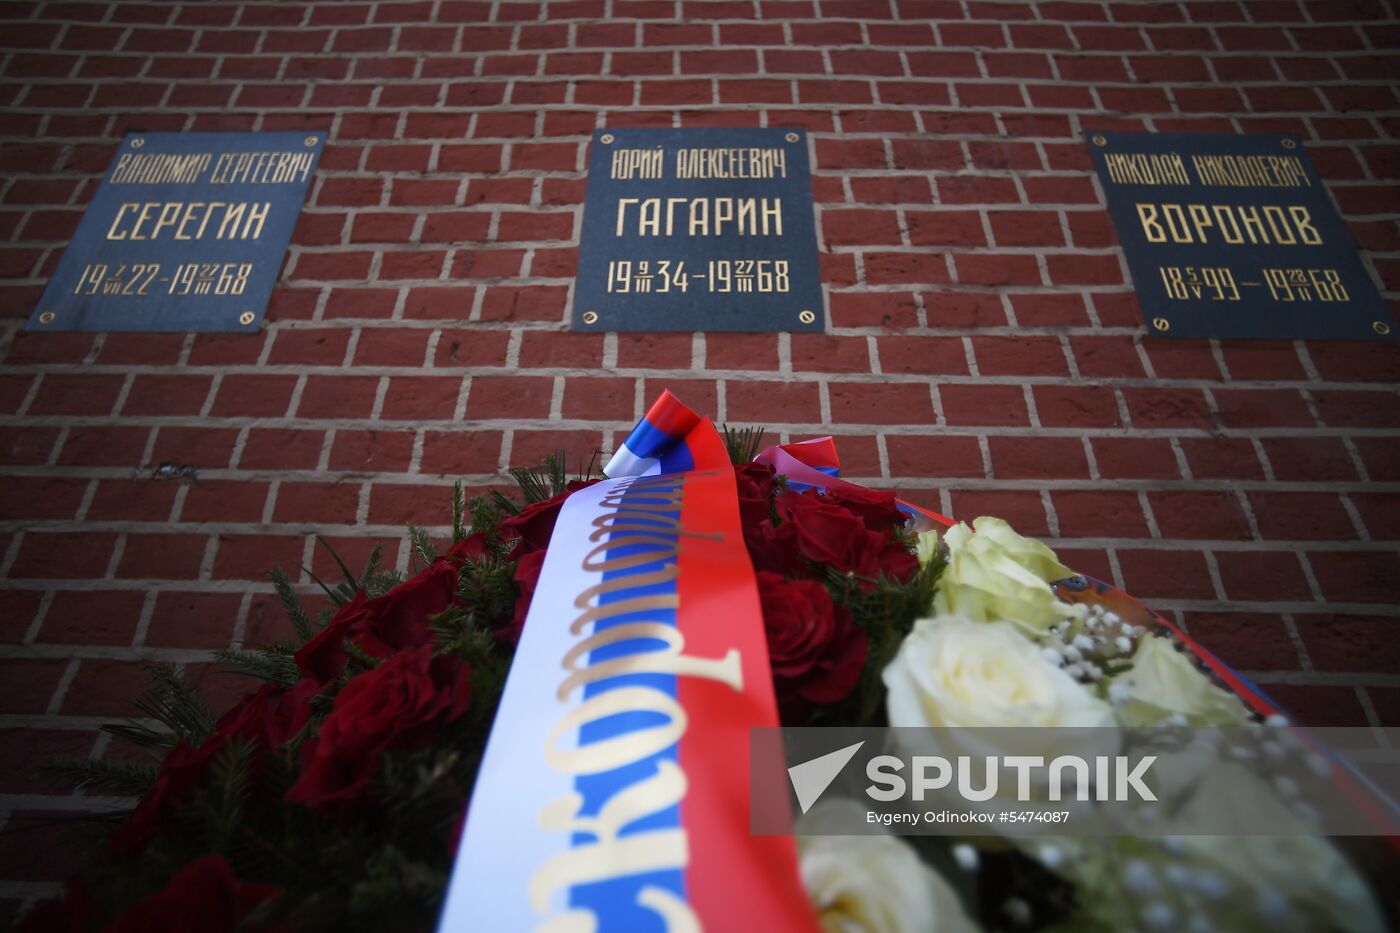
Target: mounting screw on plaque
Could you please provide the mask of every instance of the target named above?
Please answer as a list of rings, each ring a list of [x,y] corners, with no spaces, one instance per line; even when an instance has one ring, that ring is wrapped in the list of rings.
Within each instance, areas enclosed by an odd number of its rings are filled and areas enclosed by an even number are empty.
[[[804,324],[811,324],[816,320],[816,316],[814,312],[804,308],[798,315],[799,321]]]
[[[599,320],[599,316],[596,311],[588,310],[582,313],[582,320],[585,324],[590,325],[596,324]]]
[[[255,313],[252,311],[244,311],[239,317],[239,323],[245,326],[252,324],[256,317]]]
[[[40,323],[45,324],[53,322],[56,316],[55,312],[51,311],[45,311],[40,314],[38,319]]]
[[[304,141],[304,145],[308,147],[314,147],[319,141],[318,137],[314,136],[308,136]]]
[[[800,137],[797,133],[793,132],[785,133],[785,140],[790,143],[794,143],[799,141]]]
[[[1107,141],[1105,137],[1101,135],[1095,135],[1092,139],[1093,144],[1100,147],[1103,147],[1107,145]]]
[[[615,140],[614,134],[606,133],[599,137],[600,142],[604,144],[612,144]]]
[[[138,137],[131,140],[131,145],[132,149],[144,147],[144,139]]]
[[[1170,323],[1165,317],[1157,317],[1153,319],[1153,326],[1158,330],[1164,332],[1170,330]]]
[[[1294,140],[1285,138],[1281,142],[1282,147],[1286,149],[1292,149],[1296,148],[1296,143]]]
[[[1371,328],[1378,334],[1383,336],[1387,335],[1391,332],[1391,328],[1389,324],[1383,321],[1374,321]]]

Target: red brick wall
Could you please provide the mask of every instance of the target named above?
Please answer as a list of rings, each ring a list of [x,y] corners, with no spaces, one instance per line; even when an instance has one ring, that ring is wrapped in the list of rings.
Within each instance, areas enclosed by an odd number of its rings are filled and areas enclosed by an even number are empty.
[[[53,814],[102,804],[46,791],[23,768],[49,752],[113,754],[95,727],[130,710],[142,657],[185,663],[219,703],[243,686],[208,669],[209,650],[273,637],[285,631],[264,575],[274,565],[332,571],[310,536],[321,533],[354,560],[378,539],[403,567],[402,524],[443,525],[452,480],[483,489],[555,447],[611,449],[662,386],[721,421],[769,424],[782,440],[836,433],[850,477],[963,518],[994,512],[1051,541],[1073,564],[1150,599],[1311,723],[1400,723],[1400,358],[1394,345],[1147,340],[1082,139],[1084,128],[1298,132],[1390,298],[1400,295],[1400,25],[1382,0],[1001,3],[952,0],[564,0],[550,3],[435,0],[379,3],[6,3],[0,10],[0,272],[7,278],[0,307],[0,685],[0,897],[11,905],[48,891],[67,868],[47,830],[21,831]],[[799,124],[809,128],[830,321],[829,335],[571,335],[566,328],[588,136],[596,126]],[[123,132],[318,129],[331,137],[260,335],[30,335],[21,329]],[[198,483],[133,474],[165,460],[198,466]]]

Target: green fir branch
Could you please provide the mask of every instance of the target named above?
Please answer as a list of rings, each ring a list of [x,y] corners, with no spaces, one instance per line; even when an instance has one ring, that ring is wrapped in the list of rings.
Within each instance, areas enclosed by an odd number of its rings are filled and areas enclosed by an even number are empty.
[[[230,854],[233,841],[243,821],[245,807],[251,792],[251,766],[256,747],[251,743],[235,738],[226,743],[215,759],[205,791],[205,831],[211,850]]]
[[[432,564],[437,558],[437,550],[425,528],[414,525],[409,525],[408,532],[411,548],[410,554],[414,571],[416,572]]]
[[[254,677],[262,680],[289,687],[295,685],[301,676],[292,655],[265,647],[256,650],[217,649],[214,653],[215,660],[227,671]]]
[[[37,773],[39,777],[58,786],[100,794],[131,797],[143,797],[154,784],[160,768],[155,763],[102,759],[92,759],[79,756],[62,755],[51,758],[38,767]]]
[[[272,570],[269,575],[284,611],[293,627],[299,639],[303,643],[311,638],[315,630],[314,624],[295,593],[292,582],[286,573],[279,567]]]
[[[464,524],[466,509],[466,499],[463,484],[457,480],[454,484],[451,500],[451,510],[453,545],[457,544],[467,537],[468,532]]]
[[[732,464],[736,466],[751,462],[762,449],[766,432],[763,428],[757,427],[732,428],[727,425],[722,426],[726,449]]]
[[[217,718],[199,696],[182,671],[177,670],[174,665],[160,662],[143,662],[142,666],[151,682],[145,693],[135,703],[137,709],[166,726],[179,738],[198,746],[213,730]]]
[[[118,723],[107,723],[100,727],[100,731],[132,743],[161,757],[179,741],[179,737],[168,731],[153,729],[144,724],[129,719]]]

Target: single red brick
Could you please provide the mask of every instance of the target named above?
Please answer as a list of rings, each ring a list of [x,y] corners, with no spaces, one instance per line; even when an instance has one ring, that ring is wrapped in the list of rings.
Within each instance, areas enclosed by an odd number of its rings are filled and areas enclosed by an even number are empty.
[[[886,424],[931,424],[935,421],[932,400],[926,383],[849,383],[833,382],[828,385],[832,420],[836,422]]]
[[[1179,389],[1133,388],[1122,389],[1135,427],[1209,427],[1212,422],[1204,394],[1198,389]]]
[[[1300,666],[1299,657],[1281,617],[1276,615],[1235,612],[1186,612],[1186,625],[1190,636],[1235,669],[1258,670],[1297,670]]]
[[[1254,600],[1274,602],[1292,600],[1311,600],[1312,596],[1295,551],[1217,551],[1216,558],[1226,598],[1234,600]]]
[[[619,368],[670,369],[690,369],[693,341],[690,334],[643,334],[625,333],[618,335],[617,364]]]
[[[1370,722],[1357,697],[1356,688],[1348,686],[1322,686],[1266,682],[1262,685],[1272,699],[1280,704],[1290,719],[1301,725],[1309,727],[1358,727],[1369,726]]]
[[[567,419],[594,420],[610,420],[634,422],[636,418],[635,401],[636,380],[632,378],[586,377],[572,377],[566,380],[562,406],[562,416]]]
[[[151,457],[153,463],[171,462],[192,464],[203,469],[220,469],[228,466],[239,433],[236,429],[197,427],[185,427],[169,425],[160,427]]]
[[[194,579],[198,577],[207,539],[201,535],[141,534],[127,534],[123,552],[116,571],[117,577],[131,579]]]
[[[18,554],[7,575],[13,579],[96,579],[104,576],[116,541],[115,534],[94,532],[51,532],[27,531]]]
[[[794,371],[837,372],[865,373],[871,371],[866,337],[843,337],[824,334],[794,333],[791,338],[791,360]]]
[[[286,414],[297,378],[289,375],[241,374],[228,374],[222,380],[211,411],[212,417],[279,417]]]
[[[961,339],[954,337],[901,336],[876,338],[882,372],[891,373],[901,373],[925,375],[962,375],[968,372],[966,356]]]
[[[45,644],[131,645],[145,600],[144,591],[124,590],[102,591],[83,590],[79,591],[59,590],[55,594],[42,625],[38,641]]]
[[[984,477],[986,473],[980,446],[976,437],[964,436],[939,435],[885,435],[890,473],[897,477]]]
[[[426,420],[449,420],[453,417],[462,388],[462,378],[458,376],[444,377],[395,377],[390,380],[385,396],[380,418],[387,420],[421,421]]]
[[[708,333],[706,337],[705,348],[706,369],[723,369],[753,371],[778,369],[778,341],[772,334]]]
[[[180,483],[148,477],[140,479],[102,479],[85,515],[85,519],[97,521],[130,521],[163,522],[169,519]]]
[[[759,424],[765,424],[772,421],[774,412],[780,412],[785,423],[821,423],[819,389],[816,383],[759,381],[748,382],[726,381],[726,417],[729,421]]]
[[[1095,459],[1101,476],[1108,479],[1178,479],[1180,475],[1170,442],[1165,438],[1111,437],[1093,437],[1091,441]],[[1042,423],[1050,424],[1045,419],[1044,409],[1041,409]]]
[[[336,434],[329,460],[329,469],[361,473],[372,472],[383,473],[408,471],[413,451],[414,433],[410,431],[356,431],[338,430]],[[281,497],[279,493],[279,508],[281,504]]]
[[[1019,386],[978,384],[972,385],[955,384],[939,386],[939,396],[947,423],[951,425],[999,425],[1010,426],[1029,425],[1029,420],[1023,392]]]
[[[603,353],[603,335],[580,334],[533,330],[524,332],[519,357],[519,365],[523,368],[599,368]],[[631,346],[627,339],[639,335],[621,334],[619,338],[619,358],[622,345]],[[689,366],[689,337],[687,336],[685,365]],[[628,365],[619,359],[619,365]]]
[[[179,517],[180,522],[195,523],[213,522],[218,523],[253,523],[260,522],[269,487],[267,482],[224,480],[204,480],[189,487]]]
[[[467,400],[467,417],[473,419],[502,418],[546,418],[549,414],[554,382],[553,377],[499,376],[475,376],[472,381]]]
[[[1247,519],[1237,499],[1228,493],[1175,491],[1148,492],[1148,498],[1162,536],[1168,538],[1204,540],[1248,540],[1252,536]]]
[[[76,425],[70,429],[58,459],[58,464],[80,466],[117,466],[135,468],[142,465],[151,430],[149,426],[126,426]]]
[[[976,336],[971,339],[979,372],[985,376],[1026,375],[1068,375],[1065,356],[1058,339],[1052,336]]]
[[[1203,552],[1196,550],[1139,550],[1119,549],[1116,553],[1126,592],[1142,599],[1158,598],[1169,599],[1217,599]]]
[[[496,473],[499,467],[503,434],[499,431],[455,430],[453,431],[425,431],[420,471],[427,474],[467,474]],[[379,489],[383,484],[376,484],[371,491],[371,512],[373,512]]]
[[[251,428],[239,460],[239,468],[246,470],[268,469],[275,470],[302,469],[315,469],[319,463],[325,436],[323,431],[269,428]]]
[[[305,418],[366,418],[371,414],[381,377],[371,376],[348,376],[310,375],[307,379],[298,407],[298,416]]]
[[[461,330],[445,330],[440,334],[433,365],[437,367],[472,367],[504,365],[510,335],[508,331],[472,328]]]
[[[1144,538],[1149,536],[1149,530],[1136,493],[1105,490],[1058,490],[1052,493],[1053,506],[1059,519],[1061,537],[1080,537]],[[994,469],[996,462],[996,447],[992,450]]]
[[[343,363],[351,332],[347,329],[338,328],[334,329],[319,328],[315,329],[282,329],[277,334],[267,361],[272,364],[338,366]]]
[[[483,301],[481,315],[483,320],[502,321],[535,320],[562,321],[567,298],[567,288],[559,286],[512,286],[498,285],[488,287]]]
[[[111,412],[125,377],[118,375],[73,374],[54,372],[44,373],[38,390],[28,410],[28,415],[104,415]]]
[[[991,451],[991,472],[999,479],[1086,479],[1089,475],[1089,462],[1084,451],[1084,443],[1077,437],[994,437],[986,442]]]
[[[294,568],[300,567],[304,539],[298,535],[251,535],[221,534],[219,538],[212,579],[266,580],[269,572],[276,567],[284,568],[295,578]]]
[[[1230,438],[1219,436],[1182,438],[1179,442],[1192,473],[1197,479],[1263,479],[1264,471],[1252,442],[1246,438]]]
[[[1290,389],[1215,389],[1213,393],[1217,410],[1225,425],[1232,427],[1313,427],[1315,422],[1301,393]]]
[[[584,430],[517,430],[514,435],[509,465],[513,467],[530,467],[539,466],[547,455],[562,453],[571,469],[580,469],[593,454],[602,450],[602,437],[600,432]]]
[[[829,309],[832,325],[839,327],[862,327],[866,326],[900,328],[918,326],[918,312],[914,296],[907,292],[833,292],[829,297]]]
[[[1356,529],[1339,496],[1334,493],[1280,492],[1254,491],[1249,493],[1249,499],[1262,537],[1267,540],[1355,540]],[[1368,513],[1361,507],[1364,522]]]
[[[1030,491],[955,490],[951,491],[951,516],[971,525],[976,517],[989,516],[1001,518],[1009,522],[1020,534],[1043,537],[1049,536],[1049,526],[1043,502],[1038,492]]]
[[[1104,386],[1072,385],[1038,385],[1032,388],[1037,414],[1042,425],[1049,427],[1117,427],[1120,423],[1116,399],[1111,388]],[[985,366],[979,357],[979,368]]]
[[[1325,599],[1336,602],[1355,602],[1400,603],[1400,589],[1395,585],[1400,576],[1400,553],[1376,551],[1328,551],[1324,552],[1309,552],[1307,556]]]
[[[866,278],[869,284],[948,284],[951,280],[946,257],[939,253],[917,252],[879,252],[871,251],[865,253]],[[885,300],[885,295],[877,295],[872,300]]]
[[[1388,673],[1400,668],[1400,641],[1393,637],[1393,620],[1386,617],[1333,614],[1296,616],[1295,624],[1314,667],[1322,671],[1346,671]]]
[[[1273,468],[1275,478],[1280,481],[1340,480],[1353,480],[1358,476],[1350,454],[1339,437],[1272,437],[1261,440],[1265,455]]]
[[[287,523],[354,524],[361,488],[358,482],[345,481],[328,483],[314,482],[283,482],[278,489],[273,520]]]
[[[158,595],[143,644],[155,647],[212,649],[230,647],[243,597],[236,593],[186,592],[163,590]]]

